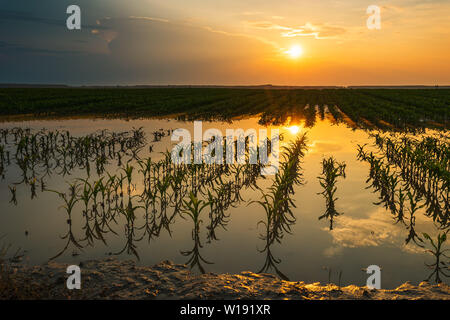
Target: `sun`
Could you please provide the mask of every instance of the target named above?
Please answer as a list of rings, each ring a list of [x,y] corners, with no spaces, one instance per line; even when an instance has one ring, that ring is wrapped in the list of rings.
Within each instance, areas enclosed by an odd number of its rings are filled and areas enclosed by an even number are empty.
[[[292,59],[296,59],[300,57],[303,53],[303,50],[301,46],[299,45],[292,45],[289,50],[285,51],[285,53],[289,55]]]
[[[288,129],[293,135],[297,134],[300,130],[300,127],[295,125],[293,126],[288,127]]]

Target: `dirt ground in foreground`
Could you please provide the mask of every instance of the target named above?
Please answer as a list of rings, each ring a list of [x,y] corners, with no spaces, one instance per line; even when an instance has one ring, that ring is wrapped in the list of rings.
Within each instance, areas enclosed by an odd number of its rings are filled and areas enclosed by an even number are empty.
[[[201,275],[192,274],[187,266],[175,264],[167,260],[152,267],[136,266],[134,261],[122,261],[115,259],[85,261],[80,265],[82,273],[81,279],[82,285],[81,290],[67,290],[66,285],[66,269],[68,265],[54,262],[39,266],[28,266],[17,264],[8,266],[9,278],[18,295],[12,297],[20,299],[34,298],[41,299],[152,299],[304,299],[335,299],[339,300],[356,299],[393,299],[429,299],[450,300],[450,286],[445,284],[433,285],[427,282],[423,282],[416,286],[406,283],[393,290],[371,290],[366,287],[360,287],[353,285],[339,288],[335,285],[323,285],[319,283],[307,284],[303,282],[292,282],[282,280],[271,274],[257,274],[247,271],[236,274],[217,274],[209,273]],[[22,287],[31,292],[31,296],[23,295]],[[3,295],[3,299],[10,297]]]

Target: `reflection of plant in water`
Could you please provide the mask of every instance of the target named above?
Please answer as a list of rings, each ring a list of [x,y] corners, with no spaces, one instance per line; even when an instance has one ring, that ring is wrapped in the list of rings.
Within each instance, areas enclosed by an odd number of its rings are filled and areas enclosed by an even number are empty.
[[[261,163],[240,165],[172,164],[169,152],[165,152],[163,159],[155,162],[150,159],[142,159],[137,161],[139,170],[134,170],[129,161],[119,168],[119,174],[113,175],[106,172],[106,176],[101,176],[95,180],[89,178],[76,180],[81,184],[81,188],[75,188],[76,199],[80,203],[80,207],[84,236],[76,243],[83,245],[93,246],[95,241],[99,240],[106,244],[106,234],[110,232],[117,234],[113,229],[113,225],[125,221],[126,246],[116,254],[126,252],[139,258],[136,243],[146,237],[148,241],[159,236],[162,230],[166,230],[171,235],[171,225],[180,213],[185,204],[182,200],[189,199],[191,193],[196,195],[199,200],[208,203],[210,221],[207,226],[207,236],[209,242],[217,239],[217,227],[225,227],[227,223],[227,209],[242,200],[240,190],[247,187],[256,188],[256,180],[260,177]],[[142,183],[143,187],[142,192],[136,193],[138,189],[134,181]],[[138,216],[142,212],[144,223],[140,226]],[[69,234],[73,234],[70,228]]]
[[[333,269],[330,267],[323,267],[323,270],[327,271],[328,275],[327,285],[331,285],[332,284],[331,277],[332,279]],[[337,284],[339,291],[341,287],[342,276],[343,272],[344,271],[340,270],[337,272],[336,273],[338,277],[338,282]]]
[[[367,152],[364,146],[358,146],[358,159],[362,161],[367,161],[370,165],[369,177],[367,181],[371,183],[370,187],[374,188],[374,192],[379,192],[380,201],[374,204],[383,204],[386,209],[390,210],[396,221],[405,224],[409,232],[405,242],[408,243],[412,240],[419,245],[422,240],[415,230],[415,223],[417,212],[426,207],[426,215],[432,217],[434,221],[438,223],[441,229],[445,230],[449,228],[449,213],[448,209],[441,210],[449,206],[445,199],[442,200],[443,206],[436,203],[434,199],[440,194],[444,196],[449,191],[441,190],[437,190],[437,192],[425,192],[424,189],[433,184],[432,180],[418,182],[418,177],[425,174],[426,168],[418,169],[420,165],[404,156],[401,161],[393,161],[391,158],[384,155],[378,156],[372,152]],[[400,153],[404,155],[408,153],[411,149],[402,145],[397,146],[388,142],[389,150],[395,148],[400,149]],[[381,145],[383,140],[380,136],[376,136],[376,144]],[[383,160],[387,158],[388,164]],[[446,184],[441,184],[442,189]],[[388,153],[395,153],[392,150]],[[402,143],[405,143],[405,137]]]
[[[36,178],[32,178],[34,179],[30,179],[28,183],[29,183],[31,192],[31,199],[35,198],[37,196],[36,193]]]
[[[269,271],[270,270],[274,270],[275,273],[282,279],[287,281],[291,281],[290,280],[285,274],[280,271],[277,265],[281,263],[281,259],[274,257],[271,250],[271,244],[267,243],[267,239],[267,238],[263,239],[263,237],[260,238],[264,240],[266,240],[266,244],[264,249],[259,252],[265,252],[266,254],[266,258],[263,266],[259,271],[259,273],[264,273]]]
[[[447,239],[447,235],[448,231],[445,233],[439,234],[437,237],[437,242],[435,243],[431,237],[427,233],[423,233],[423,237],[429,241],[433,249],[427,249],[426,251],[432,254],[435,259],[435,263],[431,264],[424,263],[427,267],[433,270],[427,279],[428,282],[434,275],[435,277],[435,283],[442,283],[441,276],[442,275],[446,277],[450,277],[450,274],[445,273],[444,271],[450,271],[450,265],[448,262],[442,261],[444,257],[449,259],[450,257],[444,254],[446,252],[450,249],[443,249],[443,246]]]
[[[74,169],[85,169],[88,177],[91,173],[91,162],[99,175],[103,173],[108,160],[121,159],[124,154],[132,159],[138,159],[137,153],[145,146],[145,137],[142,128],[134,129],[130,132],[115,133],[104,130],[88,135],[80,137],[73,136],[67,131],[51,131],[41,130],[33,133],[30,129],[14,128],[11,129],[0,129],[0,134],[4,139],[5,144],[0,144],[0,177],[4,180],[6,168],[10,165],[10,149],[15,163],[21,172],[21,180],[14,185],[22,184],[30,186],[32,199],[36,196],[36,182],[40,180],[42,189],[44,185],[44,177],[49,176],[53,173],[63,176],[71,174]]]
[[[236,201],[230,201],[233,192],[232,188],[233,186],[231,182],[226,184],[222,184],[218,190],[213,190],[212,194],[210,190],[208,190],[208,196],[207,198],[210,210],[209,214],[210,224],[207,226],[208,232],[207,236],[210,243],[213,240],[218,240],[215,230],[219,226],[225,229],[229,221],[228,219],[230,216],[226,213],[228,208],[231,206],[235,207],[240,200],[240,196]]]
[[[127,241],[123,249],[115,254],[118,255],[122,254],[126,249],[128,254],[132,254],[137,257],[138,260],[141,260],[137,251],[137,247],[134,243],[135,233],[135,225],[134,227],[136,216],[136,210],[143,207],[141,206],[134,206],[132,202],[133,196],[129,198],[128,205],[124,208],[119,208],[120,213],[126,218],[125,231]]]
[[[211,203],[200,200],[191,192],[189,196],[189,201],[183,199],[183,205],[181,213],[186,214],[190,217],[194,224],[194,227],[192,231],[192,238],[194,241],[194,246],[192,250],[188,251],[183,251],[180,253],[184,256],[190,257],[186,264],[190,264],[190,267],[198,266],[199,270],[203,273],[206,273],[201,263],[212,264],[203,258],[200,253],[200,250],[202,247],[199,236],[200,230],[200,225],[203,221],[199,217],[201,213]]]
[[[20,263],[27,252],[18,247],[14,254],[10,254],[11,244],[5,244],[3,241],[6,236],[0,236],[0,300],[9,300],[18,299],[22,300],[29,299],[38,299],[42,297],[42,288],[37,289],[36,284],[31,281],[31,277],[26,277],[29,279],[23,279],[24,277],[13,268],[10,263]]]
[[[122,169],[126,175],[127,180],[128,184],[128,188],[127,189],[129,195],[131,192],[131,188],[132,176],[134,168],[135,167],[131,166],[127,163],[125,168],[122,168]]]
[[[335,202],[339,199],[334,197],[337,190],[336,184],[339,177],[346,178],[345,172],[346,164],[337,162],[333,157],[327,159],[323,159],[322,164],[322,176],[318,177],[320,184],[324,190],[320,193],[325,197],[326,201],[326,210],[324,214],[318,218],[320,220],[324,218],[330,219],[330,230],[333,230],[333,220],[335,216],[341,215],[341,213],[337,212],[335,208]]]
[[[186,204],[183,200],[190,199],[190,195],[194,193],[198,201],[208,202],[209,220],[207,227],[207,242],[218,240],[217,227],[225,228],[229,217],[227,210],[242,201],[241,190],[247,188],[258,189],[256,182],[261,176],[262,163],[237,165],[225,164],[174,164],[171,160],[171,155],[168,151],[163,154],[163,159],[155,162],[150,159],[137,159],[138,170],[134,170],[129,159],[118,169],[119,173],[114,175],[107,172],[96,179],[91,178],[90,169],[87,169],[87,179],[76,179],[75,183],[69,185],[69,193],[55,191],[64,202],[67,214],[68,231],[62,238],[68,240],[63,249],[52,260],[62,255],[69,247],[71,243],[79,250],[86,246],[93,246],[97,240],[107,244],[106,235],[110,232],[117,234],[112,227],[124,220],[126,243],[124,248],[115,254],[127,253],[135,256],[139,259],[136,243],[146,237],[150,240],[159,236],[162,230],[166,230],[170,235],[171,231],[170,226]],[[99,174],[105,164],[103,155],[108,156],[108,152],[104,153],[101,148],[111,148],[111,154],[121,157],[114,143],[110,145],[83,137],[80,143],[87,148],[98,147],[101,151],[95,150],[95,156],[101,158],[97,167]],[[77,238],[72,227],[72,214],[80,209],[82,236]],[[201,246],[199,238],[200,223],[195,223],[193,237],[197,248],[191,252],[196,255]],[[48,135],[55,146],[58,144],[57,137],[61,135],[50,131]],[[120,151],[126,150],[133,142],[120,141]],[[67,132],[64,136],[62,145],[72,143],[71,136]],[[83,165],[90,166],[87,152],[80,158]],[[142,192],[134,194],[137,188],[133,181],[141,182],[143,186]],[[144,223],[138,226],[138,214],[143,212]],[[63,157],[73,157],[68,150],[62,150]],[[29,173],[35,171],[25,171],[24,179],[30,182]],[[43,178],[40,178],[41,188],[45,191]],[[20,147],[26,150],[27,143],[23,142]],[[36,180],[28,185],[35,188]],[[64,169],[61,174],[70,173]],[[46,171],[53,166],[47,165]],[[200,261],[194,257],[193,261]],[[103,130],[102,135],[107,134]]]
[[[87,179],[85,180],[81,180],[84,182],[83,189],[80,196],[79,195],[79,200],[83,202],[84,206],[82,213],[82,215],[85,219],[86,223],[83,227],[85,231],[85,238],[81,240],[87,240],[88,244],[92,245],[93,244],[94,236],[91,229],[89,224],[90,210],[89,206],[92,195],[92,186],[88,181]]]
[[[20,248],[17,249],[14,254],[9,257],[7,257],[10,250],[12,246],[11,244],[7,244],[3,243],[0,247],[0,275],[4,270],[4,264],[9,261],[10,262],[16,263],[20,262],[27,252],[25,251]],[[5,235],[1,235],[3,236],[0,236],[0,241],[2,241],[5,237]]]
[[[66,235],[62,236],[61,239],[67,239],[65,247],[58,254],[48,260],[53,260],[57,258],[63,254],[68,248],[71,243],[80,250],[84,247],[76,240],[72,230],[72,213],[75,205],[79,200],[77,192],[78,192],[78,184],[74,183],[70,185],[69,194],[52,190],[48,190],[48,191],[57,193],[62,200],[63,198],[64,204],[60,207],[65,209],[67,216],[68,231],[67,231]]]
[[[306,134],[303,134],[285,148],[282,156],[283,160],[278,171],[275,176],[273,183],[268,192],[262,195],[263,201],[254,201],[261,205],[264,209],[266,214],[266,220],[258,223],[264,225],[265,233],[259,237],[266,242],[264,249],[260,250],[267,253],[266,261],[263,267],[259,272],[265,272],[271,268],[274,268],[277,274],[283,278],[288,278],[277,269],[275,265],[281,261],[274,258],[270,250],[271,245],[276,241],[280,243],[285,231],[290,234],[291,225],[295,223],[296,219],[292,211],[292,207],[295,207],[292,197],[294,193],[294,186],[303,184],[300,162],[306,152]]]
[[[17,204],[16,187],[14,185],[13,187],[9,186],[8,187],[11,193],[11,198],[10,203],[13,203],[14,205],[18,205]]]
[[[386,158],[389,164],[395,165],[399,168],[401,177],[405,182],[406,188],[412,188],[417,192],[420,197],[424,197],[426,201],[427,215],[431,217],[436,221],[443,225],[449,224],[450,198],[449,199],[450,181],[450,146],[447,140],[429,136],[423,138],[393,137],[384,137],[379,134],[375,134],[375,143]]]
[[[266,225],[267,229],[270,230],[270,244],[274,241],[279,241],[283,236],[283,232],[290,232],[290,227],[296,220],[292,210],[295,205],[291,197],[294,192],[294,185],[299,185],[303,184],[301,169],[300,164],[300,159],[304,156],[306,148],[306,135],[304,134],[298,138],[287,147],[284,147],[284,151],[282,156],[283,160],[271,186],[268,193],[262,193],[263,201],[257,201],[265,210],[267,217],[267,222],[260,222]]]
[[[418,244],[417,240],[421,242],[423,242],[423,241],[417,234],[415,230],[416,212],[421,209],[424,205],[419,205],[420,198],[408,191],[407,195],[409,200],[409,204],[410,204],[408,208],[409,216],[409,226],[408,224],[407,228],[409,231],[408,237],[407,237],[406,241],[407,245],[412,239],[416,244]]]

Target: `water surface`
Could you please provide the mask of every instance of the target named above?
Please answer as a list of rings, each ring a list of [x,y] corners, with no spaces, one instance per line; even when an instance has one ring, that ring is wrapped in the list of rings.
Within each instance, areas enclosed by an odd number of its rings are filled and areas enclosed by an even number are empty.
[[[261,191],[243,187],[241,195],[244,200],[225,210],[228,216],[225,228],[219,226],[215,231],[216,239],[209,241],[207,237],[208,215],[200,216],[203,221],[193,237],[194,224],[191,220],[176,215],[170,225],[170,232],[163,228],[157,237],[147,238],[141,228],[144,224],[143,212],[138,210],[134,228],[134,241],[140,260],[133,254],[126,251],[116,256],[121,259],[133,259],[142,265],[151,265],[164,260],[171,260],[177,263],[186,263],[190,257],[189,253],[194,249],[207,263],[200,260],[200,266],[194,265],[192,270],[220,273],[237,273],[244,270],[281,273],[293,281],[318,282],[327,283],[331,268],[331,282],[338,283],[338,274],[342,271],[341,284],[365,285],[367,276],[363,269],[372,264],[382,266],[382,288],[393,288],[407,281],[418,283],[428,277],[430,271],[423,264],[433,262],[433,258],[413,242],[404,244],[409,232],[404,224],[395,222],[390,212],[380,205],[376,205],[379,195],[368,187],[369,164],[357,160],[357,145],[374,143],[366,131],[352,129],[344,124],[337,125],[326,119],[317,121],[312,128],[303,128],[300,122],[301,133],[306,131],[308,139],[308,152],[302,160],[302,168],[305,184],[295,187],[294,199],[296,207],[293,211],[297,221],[291,227],[291,234],[285,233],[279,243],[274,243],[265,251],[264,228],[259,222],[265,219],[265,212],[261,206],[250,201],[261,199]],[[13,163],[6,168],[5,178],[0,181],[0,234],[5,236],[4,242],[11,243],[13,250],[20,248],[27,251],[23,263],[35,264],[44,263],[62,251],[68,241],[63,238],[68,229],[67,218],[61,198],[55,193],[37,190],[37,196],[32,199],[28,185],[20,184],[16,186],[17,205],[12,204],[9,187],[20,181],[20,169]],[[146,144],[139,153],[140,158],[152,157],[156,162],[163,157],[159,152],[172,149],[173,144],[167,134],[158,141],[153,141],[153,132],[161,129],[165,132],[170,129],[183,128],[193,131],[193,123],[173,120],[150,119],[130,120],[71,119],[61,120],[14,122],[1,123],[1,128],[21,127],[36,130],[68,130],[73,136],[81,136],[105,129],[116,133],[142,127],[146,135]],[[105,233],[105,243],[96,239],[93,246],[83,245],[82,249],[70,244],[56,260],[73,264],[84,260],[102,258],[119,252],[127,245],[126,220],[120,217],[116,222],[109,225],[113,231]],[[334,156],[336,160],[347,163],[347,178],[338,180],[336,208],[344,215],[336,217],[331,231],[329,221],[317,219],[325,212],[325,199],[319,194],[322,190],[317,177],[321,172],[321,160],[329,156]],[[47,188],[67,192],[68,188],[67,182],[72,182],[77,178],[86,178],[86,170],[77,169],[66,175],[55,171],[45,180]],[[225,123],[219,122],[203,122],[204,129],[216,128],[225,132],[225,128],[266,128],[259,125],[257,117]],[[77,240],[84,238],[82,207],[79,203],[72,213],[72,233]],[[418,233],[426,232],[434,237],[439,231],[430,219],[421,212],[416,217],[416,229]],[[281,130],[285,144],[296,137],[288,126],[270,126]],[[258,186],[264,191],[272,184],[271,177],[258,179]],[[110,173],[118,173],[117,161],[111,161],[104,169]],[[136,193],[142,190],[141,181],[136,181]],[[272,262],[269,268],[262,270],[268,260]],[[93,168],[91,179],[98,178]],[[137,169],[136,160],[129,162]]]

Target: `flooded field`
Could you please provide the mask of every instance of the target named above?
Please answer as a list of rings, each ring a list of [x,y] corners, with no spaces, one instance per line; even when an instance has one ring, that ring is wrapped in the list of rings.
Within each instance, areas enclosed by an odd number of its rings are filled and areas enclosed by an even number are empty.
[[[185,128],[193,132],[193,122],[173,119],[65,119],[3,122],[0,126],[1,166],[0,195],[0,232],[2,243],[11,244],[10,252],[17,252],[16,259],[28,264],[40,264],[52,260],[69,263],[114,256],[123,259],[134,259],[141,265],[150,265],[166,260],[188,265],[196,272],[237,273],[243,270],[272,273],[282,278],[297,281],[365,285],[367,277],[365,270],[370,264],[382,267],[382,288],[393,288],[407,281],[416,284],[425,279],[448,281],[436,260],[440,253],[435,253],[449,228],[448,213],[448,153],[449,140],[445,133],[429,130],[413,134],[394,134],[358,129],[349,121],[338,123],[326,114],[310,123],[293,119],[287,124],[268,123],[255,116],[244,116],[231,122],[203,121],[203,129],[216,128],[225,133],[226,129],[279,129],[283,138],[280,145],[290,148],[281,160],[279,176],[260,176],[261,165],[173,165],[168,154],[175,144],[170,137],[174,129]],[[426,137],[432,137],[427,145],[437,142],[435,158],[442,160],[443,168],[432,168],[433,174],[416,169],[417,164],[407,162],[406,153],[392,146],[403,145],[412,150]]]

